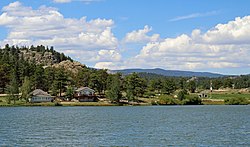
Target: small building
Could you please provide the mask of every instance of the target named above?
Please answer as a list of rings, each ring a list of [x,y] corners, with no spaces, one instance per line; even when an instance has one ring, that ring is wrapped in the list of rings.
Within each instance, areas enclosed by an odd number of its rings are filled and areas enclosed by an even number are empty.
[[[30,93],[31,97],[30,99],[29,97],[29,102],[35,103],[38,102],[36,103],[43,102],[51,102],[53,101],[53,97],[49,94],[40,89],[38,89],[34,90],[34,91]]]
[[[95,92],[94,90],[88,87],[80,87],[82,88],[77,88],[79,89],[75,90],[74,97],[75,98],[80,102],[92,102],[97,101],[97,96],[96,98]]]
[[[198,97],[201,98],[208,98],[208,95],[204,93],[200,93],[202,94],[198,94]]]

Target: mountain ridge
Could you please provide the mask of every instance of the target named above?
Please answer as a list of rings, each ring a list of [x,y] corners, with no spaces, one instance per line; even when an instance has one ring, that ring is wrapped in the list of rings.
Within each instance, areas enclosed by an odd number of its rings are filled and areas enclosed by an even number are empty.
[[[130,69],[114,70],[110,70],[110,73],[122,73],[123,75],[127,75],[133,73],[133,72],[138,73],[152,73],[169,77],[194,77],[192,76],[200,77],[204,77],[215,78],[227,76],[227,75],[220,74],[216,73],[208,72],[197,72],[191,71],[173,70],[167,70],[159,68],[148,69],[134,68],[135,69]]]

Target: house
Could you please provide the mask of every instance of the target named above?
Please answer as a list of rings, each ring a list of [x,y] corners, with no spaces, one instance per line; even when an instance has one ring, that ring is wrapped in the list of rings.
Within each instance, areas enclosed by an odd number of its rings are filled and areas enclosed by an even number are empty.
[[[92,89],[88,87],[80,87],[82,88],[77,88],[79,89],[75,90],[74,97],[75,98],[80,102],[93,102],[97,100],[95,93],[96,92]]]
[[[53,100],[52,96],[46,92],[44,92],[44,91],[40,89],[38,89],[34,90],[34,91],[30,93],[31,97],[30,99],[29,97],[29,102],[35,103],[36,102],[52,102]]]

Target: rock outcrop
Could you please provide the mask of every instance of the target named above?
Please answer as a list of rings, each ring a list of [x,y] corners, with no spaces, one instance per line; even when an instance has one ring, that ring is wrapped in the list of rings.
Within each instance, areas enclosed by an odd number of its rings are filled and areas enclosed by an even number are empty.
[[[80,63],[81,62],[73,61],[74,62],[67,60],[65,61],[63,61],[57,64],[52,65],[52,67],[58,68],[62,68],[68,71],[69,71],[74,74],[79,73],[77,72],[86,67],[85,65]]]

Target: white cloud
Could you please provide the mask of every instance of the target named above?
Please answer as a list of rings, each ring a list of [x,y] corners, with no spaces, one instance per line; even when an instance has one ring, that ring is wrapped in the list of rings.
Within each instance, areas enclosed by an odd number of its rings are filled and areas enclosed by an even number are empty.
[[[116,66],[118,65],[112,62],[99,62],[95,64],[94,68],[101,69],[112,69],[110,70],[115,69],[119,69],[119,66]]]
[[[55,8],[50,7],[42,6],[37,9],[32,9],[34,8],[24,6],[19,2],[14,2],[6,6],[2,9],[3,13],[0,16],[0,25],[7,27],[9,31],[7,38],[1,41],[0,42],[1,47],[6,44],[17,45],[39,45],[41,44],[51,46],[55,46],[56,49],[60,51],[65,51],[74,50],[70,53],[75,57],[79,57],[80,62],[89,62],[90,58],[92,62],[101,61],[104,57],[100,56],[99,53],[100,50],[106,50],[110,53],[109,56],[111,58],[115,58],[116,62],[120,58],[118,50],[117,51],[118,42],[117,38],[113,35],[112,29],[114,22],[110,19],[104,19],[98,18],[87,21],[86,16],[79,19],[70,18],[66,18]]]
[[[203,17],[211,16],[215,15],[219,13],[219,11],[210,11],[212,12],[200,13],[195,13],[187,15],[175,17],[175,18],[168,20],[171,21],[178,21],[183,20],[196,18]]]
[[[124,39],[125,42],[128,43],[137,43],[150,42],[154,42],[158,40],[160,36],[159,34],[154,34],[150,36],[148,34],[151,30],[152,32],[152,28],[146,25],[143,29],[135,30],[131,32],[127,33]]]
[[[11,45],[42,45],[54,46],[57,50],[61,51],[85,64],[95,65],[96,68],[108,68],[112,69],[131,68],[148,68],[161,67],[167,69],[192,70],[217,68],[250,67],[250,16],[246,16],[242,18],[238,18],[225,24],[219,24],[204,33],[197,29],[193,30],[191,34],[183,34],[173,38],[160,38],[159,34],[151,34],[152,28],[146,25],[143,29],[135,30],[126,34],[123,40],[119,41],[111,30],[115,22],[111,19],[102,19],[100,18],[89,20],[85,16],[79,19],[71,18],[65,18],[57,9],[52,7],[42,6],[37,9],[30,7],[23,6],[21,2],[14,2],[2,8],[2,12],[0,15],[0,25],[8,28],[8,34],[6,38],[0,41],[0,45],[3,46],[7,43]],[[122,45],[130,47],[136,44],[145,44],[138,54],[132,57],[127,55],[125,51],[121,53],[119,48]]]
[[[218,24],[212,29],[202,34],[200,30],[194,30],[190,36],[185,34],[180,35],[175,38],[167,38],[161,41],[155,42],[150,42],[145,45],[142,49],[138,55],[125,62],[124,64],[131,68],[140,67],[148,68],[151,67],[161,67],[167,69],[174,69],[187,70],[215,68],[222,68],[245,67],[249,67],[250,57],[250,15],[242,18],[238,18],[225,24]]]
[[[121,56],[117,51],[113,50],[100,50],[98,53],[97,59],[99,60],[97,61],[106,61],[104,62],[111,61],[120,61],[122,57]]]
[[[249,44],[250,40],[250,16],[247,16],[242,18],[238,17],[233,21],[231,21],[226,24],[220,24],[216,25],[213,29],[208,31],[202,36],[202,40],[208,43],[215,44]]]
[[[53,0],[53,2],[58,3],[68,3],[72,1],[73,0]]]

